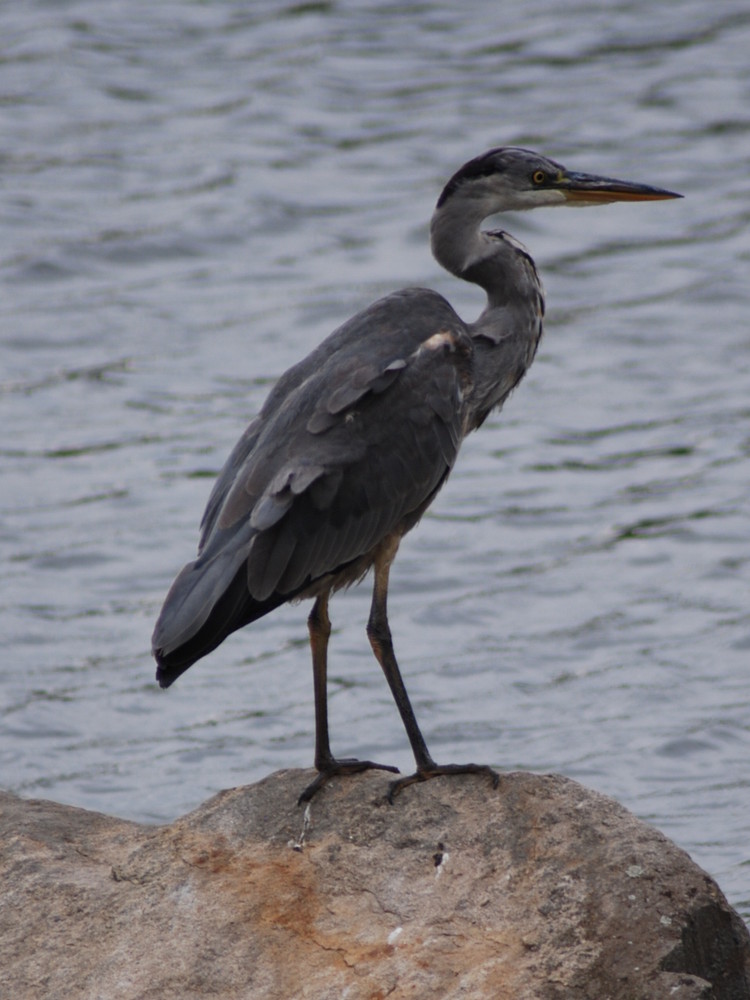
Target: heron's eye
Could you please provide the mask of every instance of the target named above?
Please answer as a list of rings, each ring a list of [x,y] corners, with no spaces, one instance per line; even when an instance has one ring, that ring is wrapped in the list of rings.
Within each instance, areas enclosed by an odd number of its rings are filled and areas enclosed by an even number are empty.
[[[540,185],[544,183],[546,179],[546,173],[542,170],[536,170],[532,175],[533,184]]]

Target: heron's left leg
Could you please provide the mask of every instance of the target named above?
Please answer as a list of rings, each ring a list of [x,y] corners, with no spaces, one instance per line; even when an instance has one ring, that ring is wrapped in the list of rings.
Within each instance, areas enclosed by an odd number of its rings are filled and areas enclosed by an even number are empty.
[[[387,615],[387,601],[390,567],[395,557],[400,539],[392,535],[381,548],[374,565],[375,576],[371,609],[367,627],[368,636],[374,653],[384,672],[406,730],[418,768],[414,774],[392,782],[388,794],[389,801],[404,787],[418,781],[423,781],[439,775],[465,773],[482,773],[491,776],[494,788],[499,784],[499,775],[487,765],[461,764],[438,765],[431,757],[412,708],[395,655]]]
[[[311,800],[317,791],[332,777],[337,775],[358,773],[370,769],[379,769],[398,773],[398,768],[367,761],[348,759],[337,760],[333,755],[330,748],[327,705],[327,652],[331,629],[328,607],[330,591],[317,597],[308,619],[308,626],[313,664],[315,715],[315,753],[314,764],[319,773],[313,782],[305,788],[299,798],[299,803]]]

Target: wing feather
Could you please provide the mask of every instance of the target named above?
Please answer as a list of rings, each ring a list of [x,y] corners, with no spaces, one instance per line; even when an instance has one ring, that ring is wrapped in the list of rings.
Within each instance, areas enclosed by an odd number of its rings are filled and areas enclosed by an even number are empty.
[[[473,346],[462,323],[445,299],[433,292],[412,289],[387,297],[347,323],[278,381],[259,414],[234,448],[215,485],[204,514],[198,560],[185,567],[170,591],[153,638],[163,682],[168,683],[232,631],[323,580],[330,580],[364,558],[390,532],[410,530],[452,469],[465,428],[466,408],[472,380]]]
[[[360,397],[358,408],[340,412],[338,422],[323,433],[310,434],[304,449],[323,465],[323,454],[329,455],[329,473],[314,484],[319,491],[313,504],[313,489],[297,494],[276,530],[290,539],[282,550],[290,556],[284,573],[277,577],[278,565],[274,560],[258,597],[267,597],[270,586],[289,593],[345,566],[369,552],[386,534],[404,529],[414,515],[418,516],[453,467],[462,435],[462,382],[466,358],[457,354],[453,341],[449,351],[412,356],[388,388],[379,394]],[[319,487],[328,486],[325,497]]]

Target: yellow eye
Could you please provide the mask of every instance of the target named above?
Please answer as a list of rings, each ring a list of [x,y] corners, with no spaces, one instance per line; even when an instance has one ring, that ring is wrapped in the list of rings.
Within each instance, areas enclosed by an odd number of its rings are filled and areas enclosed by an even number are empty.
[[[540,185],[545,182],[546,178],[546,173],[542,170],[538,170],[533,173],[532,178],[534,184]]]

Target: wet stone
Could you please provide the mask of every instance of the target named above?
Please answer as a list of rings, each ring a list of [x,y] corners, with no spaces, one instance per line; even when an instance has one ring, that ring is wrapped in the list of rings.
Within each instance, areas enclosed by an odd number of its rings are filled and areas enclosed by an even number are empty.
[[[149,827],[58,804],[0,794],[0,957],[4,995],[11,997],[135,1000],[203,997],[358,1000],[452,997],[500,1000],[699,1000],[750,999],[750,935],[715,883],[682,850],[612,800],[556,775],[503,774],[498,790],[480,776],[453,776],[406,788],[391,806],[385,800],[388,778],[375,772],[329,783],[305,808],[296,802],[311,773],[286,770],[251,786],[224,791],[169,826]]]

